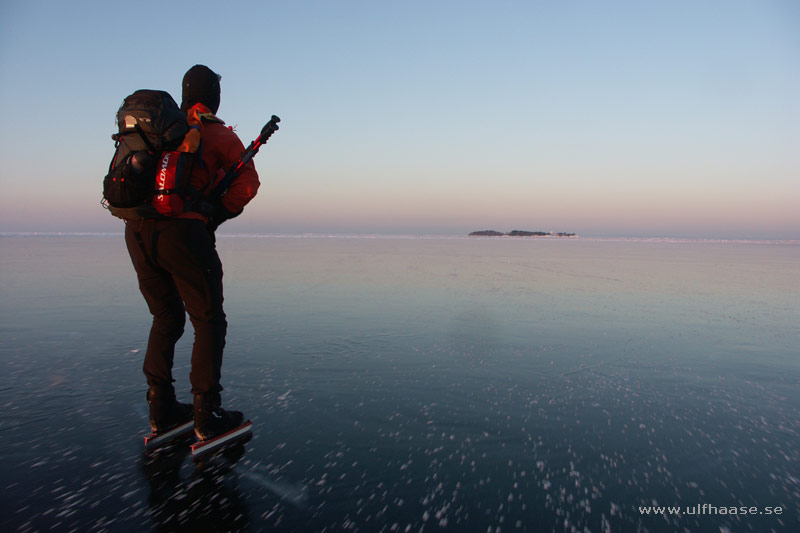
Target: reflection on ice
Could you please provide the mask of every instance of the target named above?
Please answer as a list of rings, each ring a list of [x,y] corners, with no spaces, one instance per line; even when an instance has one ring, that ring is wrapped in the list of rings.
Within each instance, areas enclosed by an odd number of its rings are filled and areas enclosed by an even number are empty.
[[[271,492],[283,500],[295,507],[301,509],[305,508],[308,503],[308,495],[304,486],[287,484],[273,481],[253,470],[244,470],[237,467],[235,471],[245,478],[252,481]]]

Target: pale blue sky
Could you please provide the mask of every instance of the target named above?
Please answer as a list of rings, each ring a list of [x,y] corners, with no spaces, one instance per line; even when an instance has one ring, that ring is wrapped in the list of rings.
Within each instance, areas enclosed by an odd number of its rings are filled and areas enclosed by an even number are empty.
[[[272,113],[282,117],[281,129],[256,158],[263,189],[243,216],[223,227],[229,232],[332,232],[463,234],[476,229],[573,231],[586,236],[678,236],[732,238],[800,238],[800,1],[558,2],[162,2],[4,1],[0,8],[0,93],[4,123],[0,139],[0,231],[119,231],[122,224],[100,208],[101,182],[113,150],[114,115],[124,96],[140,88],[162,88],[180,99],[180,79],[189,66],[202,62],[223,75],[220,114],[248,144]]]

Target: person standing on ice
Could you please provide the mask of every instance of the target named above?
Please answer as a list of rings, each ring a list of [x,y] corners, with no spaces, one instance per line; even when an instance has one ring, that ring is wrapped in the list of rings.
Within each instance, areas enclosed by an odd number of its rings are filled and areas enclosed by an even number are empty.
[[[125,236],[127,248],[136,271],[140,289],[153,317],[143,368],[148,384],[147,400],[149,404],[151,429],[157,434],[194,419],[195,434],[202,441],[212,439],[242,424],[242,412],[225,410],[221,406],[221,371],[227,324],[223,304],[222,266],[215,247],[214,232],[219,224],[240,214],[247,203],[255,196],[259,186],[259,179],[253,162],[249,160],[221,200],[194,201],[195,209],[167,219],[143,220],[126,224]],[[181,109],[186,112],[190,128],[201,131],[201,148],[191,170],[189,186],[196,191],[209,191],[220,173],[235,163],[245,148],[236,134],[215,116],[220,104],[220,76],[204,65],[194,65],[183,77]],[[187,312],[194,330],[194,342],[191,359],[190,381],[194,398],[193,406],[176,401],[172,372],[175,344],[183,333]]]

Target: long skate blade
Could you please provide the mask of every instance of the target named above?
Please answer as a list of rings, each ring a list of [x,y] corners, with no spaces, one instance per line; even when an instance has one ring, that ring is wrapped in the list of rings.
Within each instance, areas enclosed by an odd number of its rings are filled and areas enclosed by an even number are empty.
[[[252,429],[252,421],[249,420],[240,426],[228,432],[213,439],[195,442],[191,447],[193,457],[204,455],[213,451],[220,450],[228,444],[232,443],[248,435]]]
[[[183,424],[179,425],[164,433],[156,435],[155,432],[145,436],[145,448],[150,449],[155,448],[164,444],[177,437],[192,431],[194,427],[194,421],[190,420]]]

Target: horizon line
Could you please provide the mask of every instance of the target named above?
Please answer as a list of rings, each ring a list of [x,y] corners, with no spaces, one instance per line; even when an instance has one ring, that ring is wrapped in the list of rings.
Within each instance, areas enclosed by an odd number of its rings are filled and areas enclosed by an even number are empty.
[[[582,236],[578,234],[571,236],[546,235],[542,236],[512,236],[508,235],[492,236],[477,236],[466,234],[383,233],[329,233],[307,232],[290,233],[286,232],[272,233],[254,232],[235,232],[233,233],[217,233],[217,237],[242,238],[323,238],[426,239],[496,240],[531,241],[573,241],[577,240],[592,241],[666,242],[709,243],[800,244],[800,239],[771,239],[665,236],[629,236],[621,235],[599,236]],[[61,232],[39,231],[14,231],[6,232],[0,231],[0,237],[123,237],[125,232]]]

